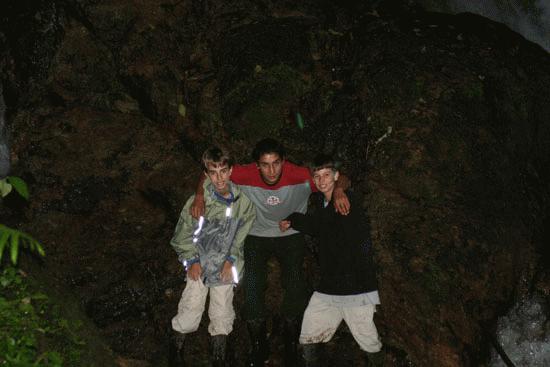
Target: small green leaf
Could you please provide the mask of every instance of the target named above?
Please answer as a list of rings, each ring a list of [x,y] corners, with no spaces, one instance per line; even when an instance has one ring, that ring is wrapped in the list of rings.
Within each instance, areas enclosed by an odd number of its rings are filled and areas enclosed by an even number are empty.
[[[38,241],[29,235],[25,233],[21,232],[20,234],[22,239],[24,239],[25,242],[28,246],[31,252],[35,252],[39,254],[41,256],[45,256],[45,252],[44,250]]]
[[[11,191],[12,190],[12,186],[11,184],[7,182],[7,179],[3,179],[1,180],[0,181],[0,196],[3,197],[7,196]]]
[[[1,261],[4,250],[6,246],[10,231],[5,227],[0,225],[0,229],[1,233],[0,238],[0,259]]]
[[[15,231],[11,233],[11,241],[10,239],[11,245],[10,254],[12,263],[15,265],[17,263],[19,248],[19,233]]]
[[[296,113],[296,122],[298,126],[302,131],[304,127],[304,121],[300,113],[298,113],[300,112]]]
[[[48,352],[48,361],[50,365],[55,366],[62,366],[63,362],[63,360],[61,356],[58,352],[53,351],[49,351],[51,352]]]
[[[9,176],[8,175],[7,180],[19,194],[20,195],[24,198],[28,200],[29,196],[29,191],[27,185],[24,180],[18,177],[14,176]]]
[[[44,257],[45,256],[45,252],[43,248],[39,243],[35,241],[36,246],[36,250],[40,256]]]
[[[60,327],[68,329],[69,327],[69,321],[67,319],[61,318],[59,321],[59,325]]]
[[[30,297],[34,300],[47,300],[48,298],[49,297],[45,294],[39,292],[34,294]]]
[[[20,247],[27,247],[32,252],[34,249],[34,244],[33,244],[31,239],[24,235],[24,233],[21,233],[20,240],[19,239],[20,245]]]
[[[179,114],[183,117],[187,116],[186,115],[186,106],[183,104],[179,104],[178,109]]]
[[[13,282],[9,279],[5,278],[0,278],[0,286],[5,287],[11,284]]]

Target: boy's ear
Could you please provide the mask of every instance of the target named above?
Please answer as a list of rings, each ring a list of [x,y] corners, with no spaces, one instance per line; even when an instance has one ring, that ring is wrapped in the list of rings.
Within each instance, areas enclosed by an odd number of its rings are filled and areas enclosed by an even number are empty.
[[[337,181],[339,177],[339,171],[336,171],[334,175],[334,180]]]

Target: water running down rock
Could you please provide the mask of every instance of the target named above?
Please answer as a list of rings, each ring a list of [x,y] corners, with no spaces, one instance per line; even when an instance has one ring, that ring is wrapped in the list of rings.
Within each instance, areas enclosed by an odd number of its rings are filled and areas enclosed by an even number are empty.
[[[548,303],[541,297],[533,297],[521,301],[517,304],[504,316],[498,320],[497,336],[498,340],[510,359],[517,367],[540,366],[550,366],[550,323]],[[506,364],[494,352],[491,359],[491,367],[506,367]]]

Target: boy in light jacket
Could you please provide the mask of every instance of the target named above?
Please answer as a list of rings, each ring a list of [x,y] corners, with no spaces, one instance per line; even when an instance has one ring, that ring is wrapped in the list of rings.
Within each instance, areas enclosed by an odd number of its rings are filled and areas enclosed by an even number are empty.
[[[184,356],[184,343],[187,335],[197,330],[205,307],[207,295],[210,294],[209,316],[210,322],[208,329],[211,337],[214,366],[224,366],[226,362],[226,353],[227,337],[232,330],[235,317],[233,305],[233,288],[241,276],[244,261],[243,248],[244,240],[255,218],[255,208],[248,198],[229,179],[232,170],[233,160],[221,149],[214,147],[205,151],[202,158],[203,168],[208,179],[205,183],[205,213],[197,220],[190,215],[189,208],[193,202],[194,196],[190,197],[181,212],[171,243],[187,272],[187,283],[180,300],[177,314],[172,320],[172,327],[175,332],[174,349],[171,359],[174,365],[183,366]]]

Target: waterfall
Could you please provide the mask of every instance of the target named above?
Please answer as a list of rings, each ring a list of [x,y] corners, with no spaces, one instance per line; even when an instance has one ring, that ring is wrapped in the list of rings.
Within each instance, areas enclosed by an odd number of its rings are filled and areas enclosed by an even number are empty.
[[[510,359],[517,367],[543,366],[550,366],[550,317],[548,313],[548,306],[542,298],[536,297],[521,301],[504,316],[498,320],[497,329],[497,339],[500,344]],[[507,367],[495,350],[492,355],[490,367]]]
[[[428,10],[454,13],[469,12],[480,15],[495,21],[502,23],[531,41],[538,44],[550,52],[550,0],[536,0],[532,1],[518,0],[483,0],[471,1],[451,0],[439,2],[435,2],[430,0],[419,0]]]

